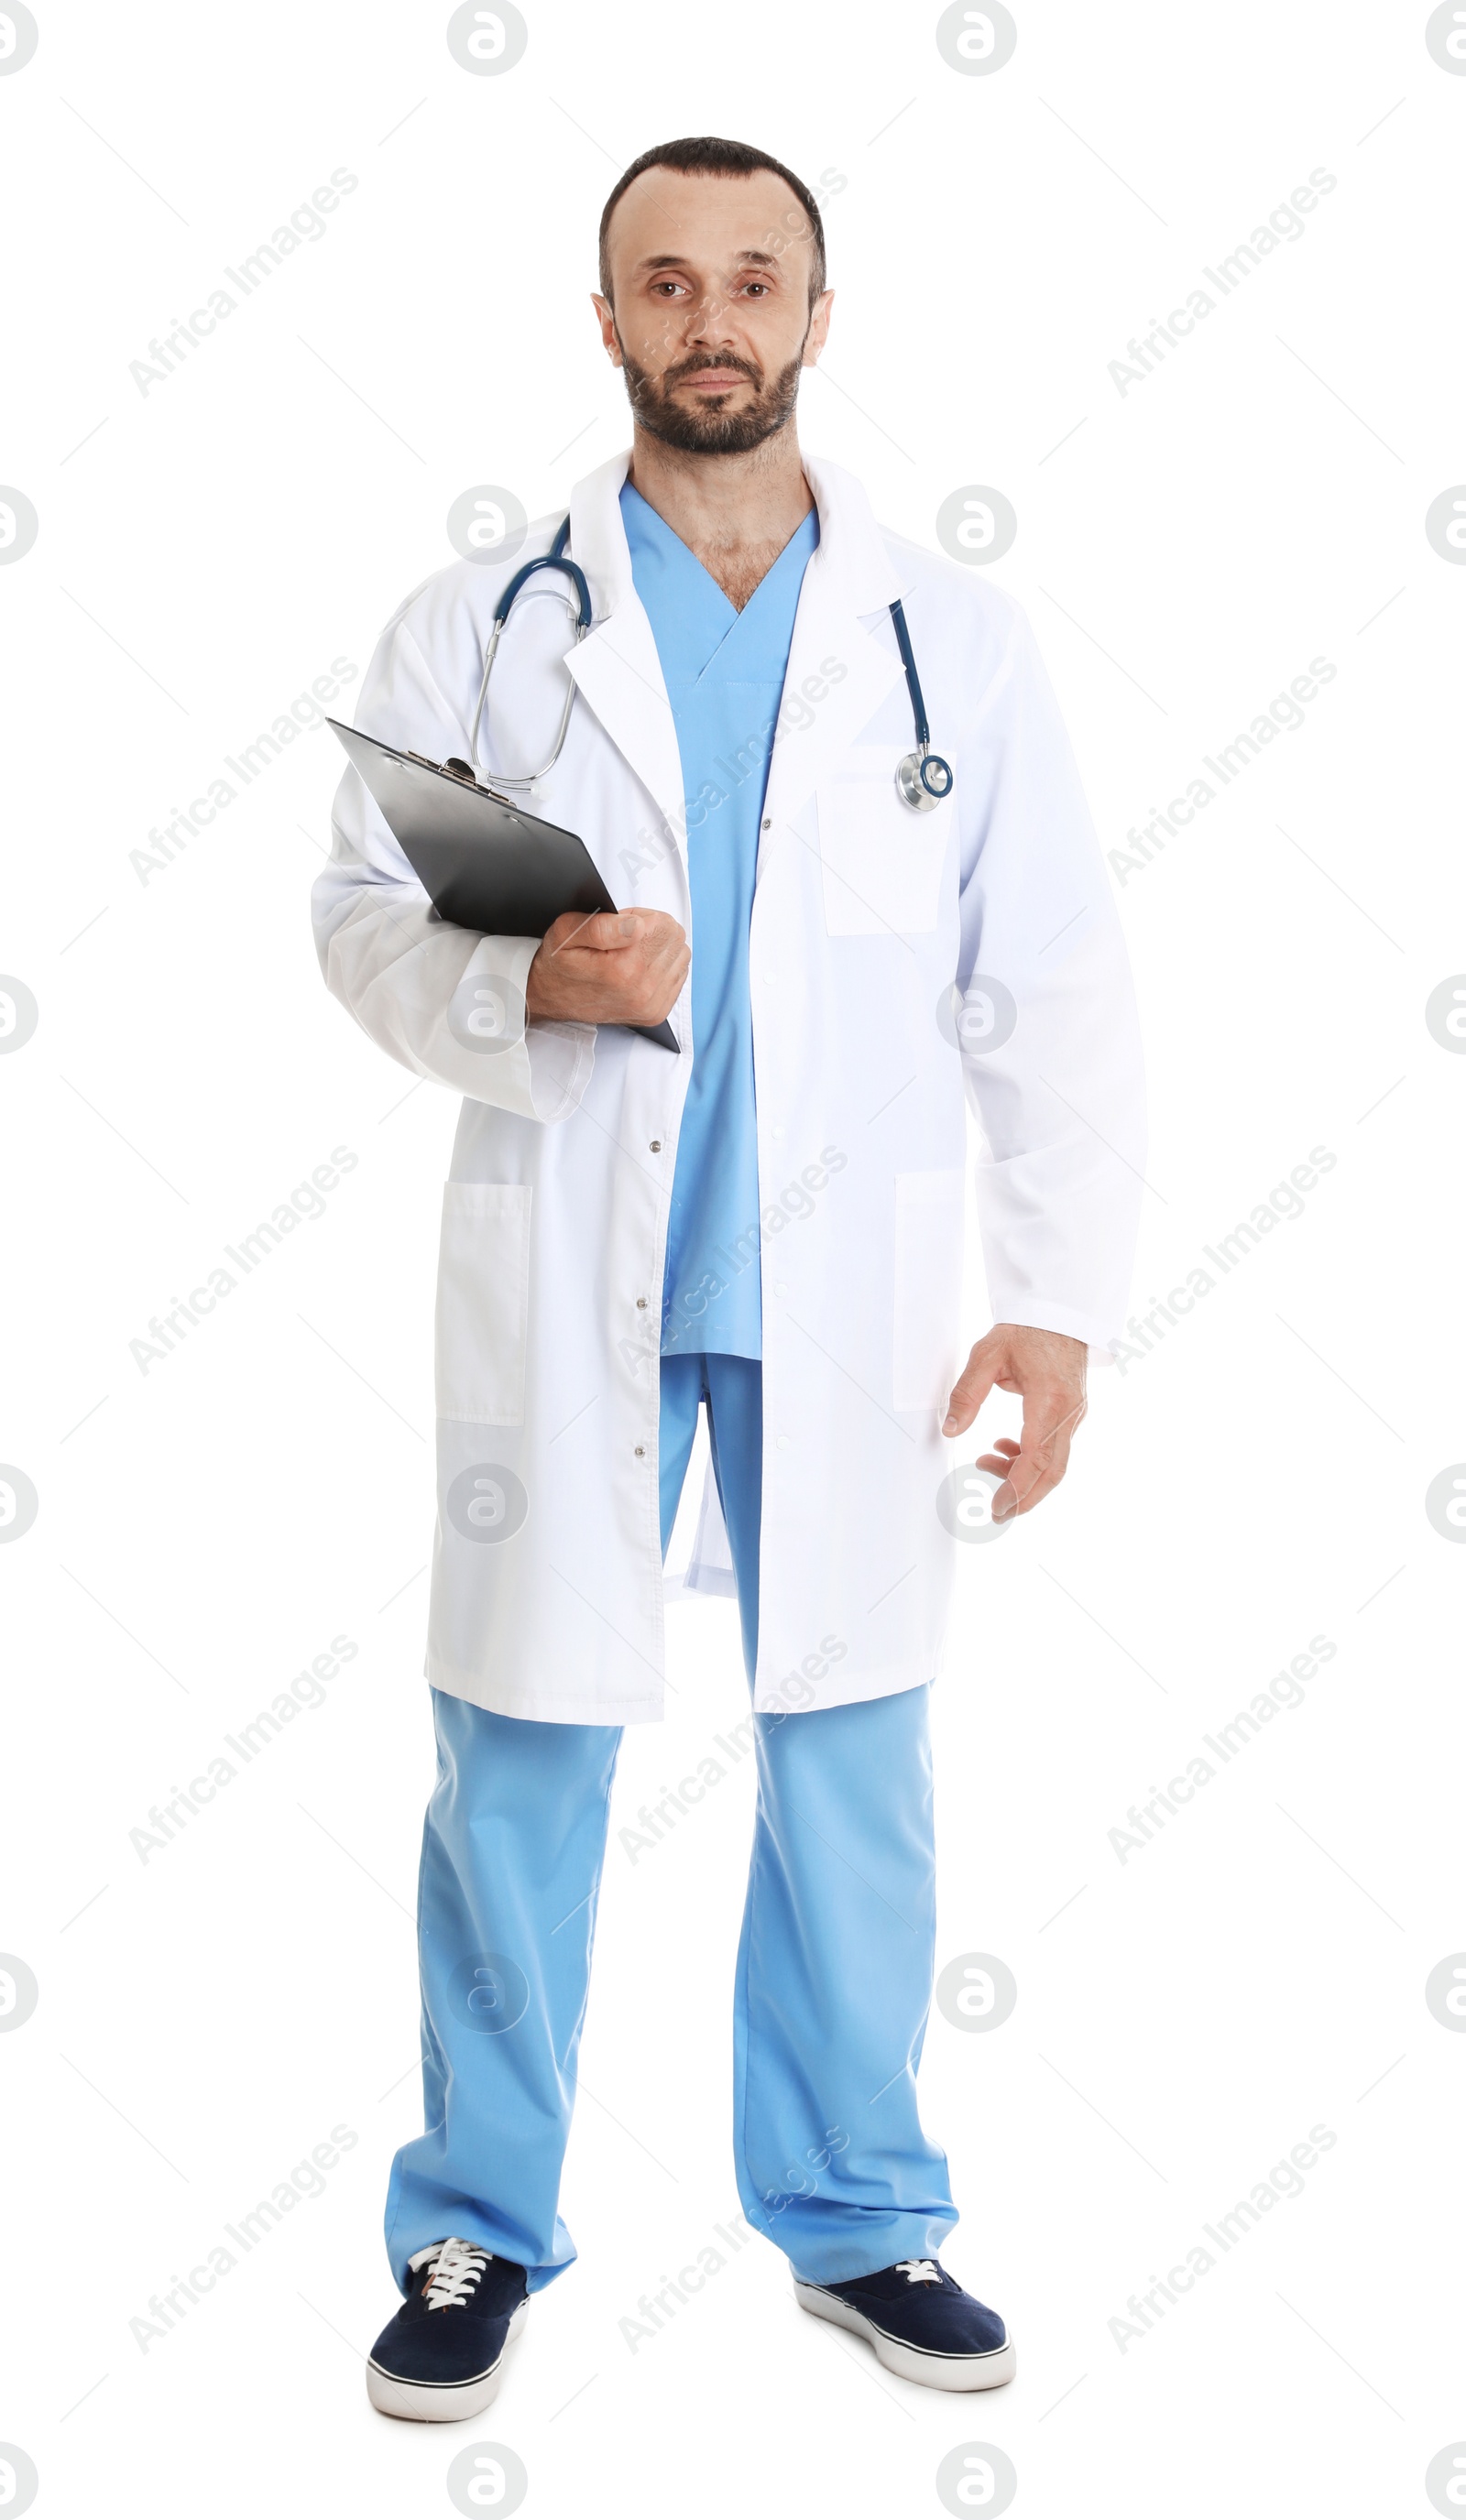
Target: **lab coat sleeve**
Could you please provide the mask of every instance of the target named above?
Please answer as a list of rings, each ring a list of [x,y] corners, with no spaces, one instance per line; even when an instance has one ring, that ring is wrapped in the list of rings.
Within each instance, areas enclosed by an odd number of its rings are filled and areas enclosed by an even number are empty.
[[[569,1116],[582,1100],[594,1062],[595,1026],[526,1018],[525,988],[539,939],[482,936],[437,920],[422,885],[353,766],[348,765],[334,802],[332,861],[313,887],[312,909],[317,950],[327,985],[371,1038],[409,1070],[484,1103],[550,1124]],[[365,733],[436,761],[467,750],[466,736],[400,612],[383,637],[363,684],[356,723]]]
[[[982,699],[958,769],[957,793],[965,797],[961,887],[960,1006],[953,1008],[968,1095],[982,1131],[976,1189],[993,1321],[1048,1328],[1087,1342],[1092,1362],[1110,1364],[1123,1330],[1143,1186],[1145,1107],[1137,1014],[1118,912],[1058,707],[1027,621],[1017,608],[1006,651]]]

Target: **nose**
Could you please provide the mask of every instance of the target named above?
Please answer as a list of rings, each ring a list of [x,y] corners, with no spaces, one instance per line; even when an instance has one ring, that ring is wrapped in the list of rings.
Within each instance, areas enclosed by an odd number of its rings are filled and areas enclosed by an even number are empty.
[[[690,310],[687,319],[687,338],[689,341],[698,343],[716,342],[719,346],[729,344],[731,335],[728,320],[728,304],[719,292],[707,291]]]

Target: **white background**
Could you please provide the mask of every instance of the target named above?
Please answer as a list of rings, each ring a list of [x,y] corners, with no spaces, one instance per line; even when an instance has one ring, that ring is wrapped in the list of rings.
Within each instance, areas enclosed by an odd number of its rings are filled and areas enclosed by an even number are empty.
[[[928,10],[746,0],[733,12],[540,0],[512,72],[473,77],[447,52],[443,7],[262,3],[249,10],[46,8],[34,60],[0,84],[9,375],[0,476],[34,503],[38,541],[0,576],[7,798],[4,968],[35,994],[35,1037],[4,1059],[8,1304],[1,1455],[35,1482],[38,1519],[0,1558],[8,1598],[2,1946],[35,1972],[39,2005],[0,2046],[9,2147],[0,2433],[36,2462],[42,2510],[447,2512],[447,2464],[473,2440],[512,2447],[538,2513],[939,2511],[938,2461],[974,2440],[1013,2460],[1021,2514],[1426,2513],[1426,2463],[1466,2432],[1459,2089],[1466,2048],[1425,2006],[1427,1971],[1464,1945],[1458,1599],[1466,1559],[1425,1517],[1427,1484],[1466,1453],[1457,1341],[1459,1061],[1426,1028],[1427,995],[1466,964],[1459,864],[1460,612],[1466,582],[1426,541],[1426,507],[1464,475],[1458,301],[1465,83],[1433,61],[1419,6],[1020,7],[1017,54],[991,77],[947,68]],[[934,2011],[921,2087],[965,2214],[947,2262],[1013,2323],[1021,2376],[992,2398],[919,2392],[795,2308],[780,2257],[755,2239],[634,2355],[618,2324],[737,2209],[729,2150],[731,1974],[750,1821],[751,1762],[634,1867],[614,1833],[746,1706],[731,1604],[674,1607],[671,1717],[624,1740],[565,2206],[581,2257],[535,2308],[491,2414],[460,2431],[388,2424],[366,2407],[360,2357],[394,2304],[379,2231],[389,2157],[419,2122],[412,1902],[431,1736],[424,1681],[435,1228],[455,1105],[385,1062],[321,988],[306,915],[341,762],[328,733],[305,734],[171,864],[142,881],[130,855],[340,655],[359,669],[400,597],[450,557],[443,518],[464,487],[502,483],[538,516],[629,433],[588,307],[599,207],[619,167],[651,142],[702,129],[755,140],[827,187],[834,330],[801,404],[804,442],[861,472],[885,520],[925,543],[954,487],[1000,487],[1020,523],[997,576],[1032,614],[1109,850],[1321,655],[1336,678],[1164,855],[1117,879],[1146,1021],[1156,1122],[1136,1298],[1164,1293],[1320,1145],[1334,1169],[1150,1354],[1098,1381],[1067,1486],[999,1546],[962,1551],[954,1639],[939,1692],[939,1960],[991,1952],[1017,1975],[1012,2019],[970,2036]],[[1337,1654],[1201,1796],[1122,1865],[1108,1833],[1316,1635]],[[128,1345],[340,1145],[357,1167],[188,1340],[143,1374]],[[357,1656],[260,1758],[146,1864],[128,1834],[340,1634]],[[128,367],[341,166],[358,188],[171,378],[141,394]],[[1107,367],[1319,167],[1337,188],[1154,374],[1122,396]],[[128,2324],[339,2125],[357,2138],[324,2185],[143,2353]],[[1123,2353],[1108,2324],[1319,2124],[1338,2138],[1305,2182]]]

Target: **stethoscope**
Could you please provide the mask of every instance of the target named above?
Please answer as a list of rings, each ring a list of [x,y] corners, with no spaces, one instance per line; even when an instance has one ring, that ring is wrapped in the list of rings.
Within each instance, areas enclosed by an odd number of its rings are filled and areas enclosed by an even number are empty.
[[[493,664],[503,630],[517,597],[535,573],[546,569],[562,573],[573,587],[574,603],[568,588],[535,589],[534,593],[560,595],[572,611],[577,645],[592,626],[593,613],[587,579],[578,564],[565,555],[571,526],[568,516],[559,529],[548,554],[524,564],[508,582],[496,607],[469,739],[470,762],[478,767],[478,738]],[[918,673],[901,602],[895,599],[889,607],[911,701],[917,747],[897,761],[895,776],[896,790],[907,807],[927,813],[951,794],[955,779],[948,762],[930,749],[930,731]],[[564,746],[577,688],[572,676],[552,752],[545,764],[532,773],[510,778],[495,768],[491,776],[500,788],[527,788],[544,778],[557,762]]]
[[[565,556],[570,529],[569,516],[560,526],[549,553],[523,565],[510,580],[498,601],[484,656],[482,674],[469,738],[470,763],[478,771],[478,736],[497,648],[513,605],[527,581],[540,569],[560,571],[573,586],[575,603],[565,588],[535,589],[536,594],[560,595],[573,613],[576,644],[583,639],[592,625],[593,614],[588,582],[579,565]],[[564,746],[577,688],[572,676],[554,746],[546,763],[533,773],[512,778],[495,769],[490,776],[499,788],[527,788],[544,778],[557,762]]]
[[[918,812],[931,811],[953,791],[953,772],[945,759],[930,750],[930,733],[922,692],[902,606],[898,599],[889,607],[901,657],[912,707],[917,748],[900,759],[896,766],[895,783],[903,802]]]

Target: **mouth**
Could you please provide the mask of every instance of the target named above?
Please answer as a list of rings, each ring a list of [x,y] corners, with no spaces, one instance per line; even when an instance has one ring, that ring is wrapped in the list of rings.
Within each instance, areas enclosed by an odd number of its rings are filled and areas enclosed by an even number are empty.
[[[720,394],[751,382],[743,371],[727,369],[706,369],[682,380],[680,383],[697,392],[710,394]]]

